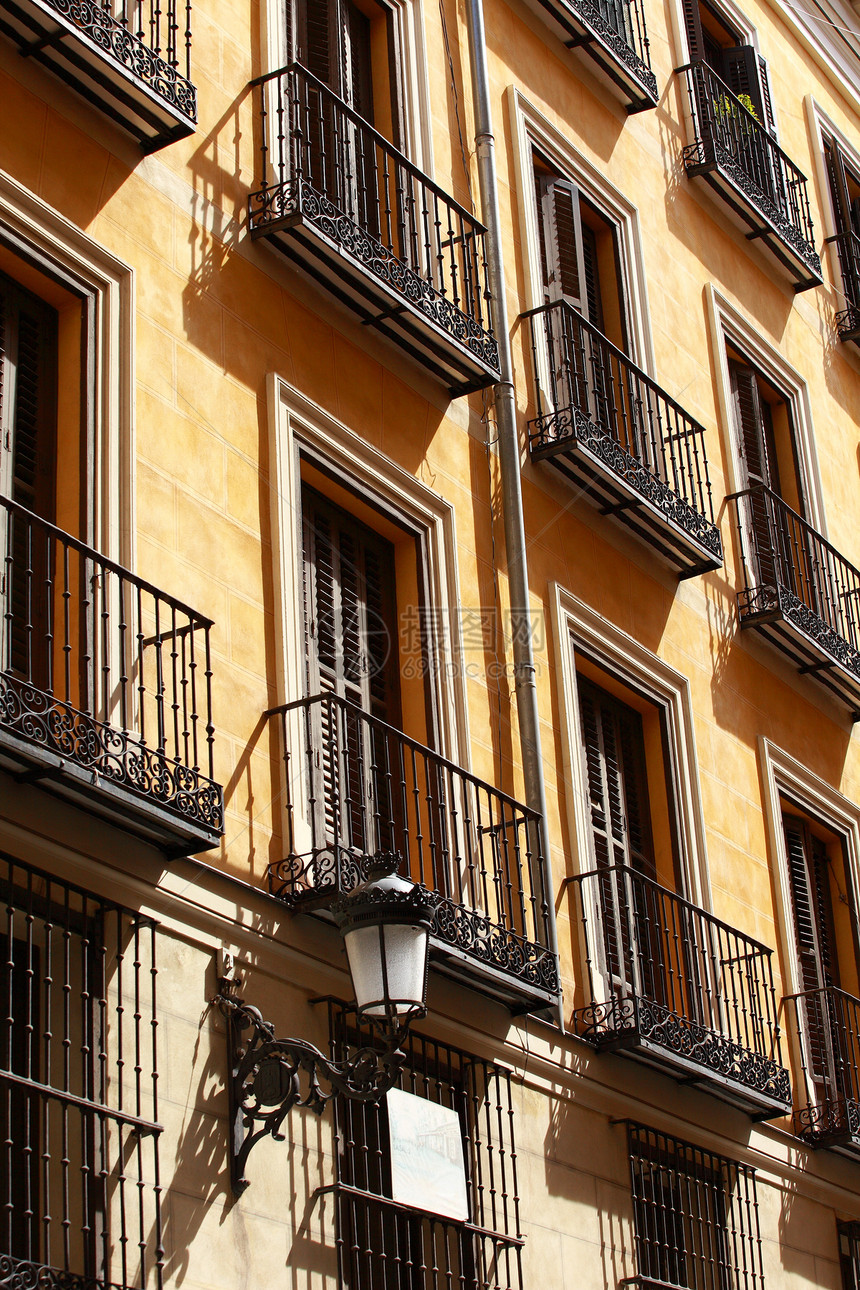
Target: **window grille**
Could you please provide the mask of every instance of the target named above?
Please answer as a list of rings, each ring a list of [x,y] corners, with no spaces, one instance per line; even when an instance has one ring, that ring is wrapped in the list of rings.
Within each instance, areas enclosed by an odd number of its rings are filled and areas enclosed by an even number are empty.
[[[0,854],[0,1272],[2,1283],[90,1289],[94,1286],[160,1290],[163,1260],[158,1163],[155,926],[150,919]]]
[[[386,1105],[334,1100],[336,1233],[339,1285],[356,1290],[421,1290],[445,1286],[465,1290],[522,1290],[520,1226],[511,1078],[509,1071],[420,1034],[410,1034],[405,1044],[407,1056],[398,1088],[457,1111],[462,1129],[469,1217],[461,1221],[417,1209],[392,1199],[391,1168]],[[354,1010],[332,1000],[329,1010],[332,1055],[342,1061],[352,1046],[374,1043],[372,1034],[356,1025]]]
[[[837,1221],[837,1227],[839,1243],[839,1251],[843,1290],[860,1290],[860,1222],[843,1222]]]
[[[635,1280],[640,1286],[667,1285],[692,1290],[729,1290],[743,1286],[747,1290],[762,1290],[764,1284],[755,1172],[752,1168],[644,1126],[627,1121],[633,1202],[637,1275]]]

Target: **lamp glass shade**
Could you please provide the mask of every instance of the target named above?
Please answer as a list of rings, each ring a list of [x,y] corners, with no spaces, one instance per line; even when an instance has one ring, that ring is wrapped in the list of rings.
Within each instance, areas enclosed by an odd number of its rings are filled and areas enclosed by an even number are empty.
[[[423,1011],[426,982],[429,930],[426,925],[407,923],[382,922],[355,926],[344,932],[344,940],[359,1013],[369,1017],[386,1018],[400,1018]]]

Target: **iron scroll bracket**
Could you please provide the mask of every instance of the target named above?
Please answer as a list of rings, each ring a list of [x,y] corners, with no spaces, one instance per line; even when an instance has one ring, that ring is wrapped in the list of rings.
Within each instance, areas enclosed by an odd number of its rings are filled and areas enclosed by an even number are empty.
[[[250,1184],[244,1173],[248,1157],[257,1142],[267,1136],[283,1142],[282,1124],[290,1111],[298,1105],[320,1115],[329,1101],[338,1095],[360,1102],[377,1102],[395,1083],[407,1056],[401,1047],[406,1028],[385,1031],[385,1047],[362,1047],[345,1062],[333,1062],[310,1042],[295,1038],[277,1038],[274,1028],[255,1007],[246,1004],[236,993],[240,983],[232,978],[220,978],[221,991],[212,1001],[226,1019],[230,1077],[228,1082],[229,1102],[231,1183],[234,1196],[239,1197]]]

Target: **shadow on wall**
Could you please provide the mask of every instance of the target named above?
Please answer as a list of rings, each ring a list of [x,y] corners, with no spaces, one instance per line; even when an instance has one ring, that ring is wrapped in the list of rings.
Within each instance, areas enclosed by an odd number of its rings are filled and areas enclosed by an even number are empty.
[[[262,1140],[251,1153],[248,1165],[249,1190],[238,1203],[231,1194],[228,1152],[227,1054],[224,1019],[209,1005],[200,1016],[197,1038],[190,1056],[188,1085],[184,1092],[184,1110],[175,1150],[175,1161],[162,1160],[162,1167],[172,1166],[172,1176],[163,1198],[164,1281],[179,1286],[185,1282],[230,1285],[233,1290],[249,1290],[276,1277],[278,1284],[299,1287],[337,1276],[333,1202],[318,1193],[327,1180],[321,1173],[321,1162],[332,1157],[331,1122],[304,1109],[294,1109],[283,1126],[285,1141]],[[306,1034],[320,1025],[311,1010],[299,1008],[286,1024],[276,1018],[276,1030]],[[266,978],[259,975],[248,990],[266,1016],[270,1015]],[[217,990],[214,961],[206,973],[206,996],[211,998]],[[174,1103],[182,1098],[183,1090],[173,1089]],[[310,1033],[311,1040],[322,1041],[322,1035]],[[279,983],[272,982],[272,993],[275,998]]]
[[[603,1116],[583,1108],[567,1096],[558,1096],[554,1101],[549,1130],[545,1138],[545,1168],[547,1189],[552,1195],[561,1197],[575,1205],[580,1213],[589,1213],[595,1226],[586,1232],[590,1254],[583,1250],[583,1258],[598,1258],[604,1290],[614,1290],[623,1280],[635,1274],[632,1222],[632,1205],[628,1172],[625,1129],[623,1124],[612,1124]],[[592,1263],[582,1281],[594,1280],[595,1268]]]

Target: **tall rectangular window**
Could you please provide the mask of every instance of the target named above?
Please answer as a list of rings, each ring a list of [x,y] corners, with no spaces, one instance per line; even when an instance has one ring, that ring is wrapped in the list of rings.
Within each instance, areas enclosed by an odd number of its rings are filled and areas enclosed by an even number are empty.
[[[420,1158],[442,1157],[441,1166],[450,1178],[449,1193],[434,1202],[431,1188],[423,1205],[417,1191],[411,1203],[397,1200],[391,1127],[386,1098],[377,1104],[334,1099],[336,1227],[340,1284],[353,1290],[434,1290],[439,1286],[455,1286],[465,1290],[522,1290],[521,1246],[511,1074],[492,1063],[413,1031],[405,1043],[407,1058],[396,1089],[415,1097],[415,1141],[405,1144]],[[356,1046],[374,1042],[371,1035],[356,1028],[353,1010],[330,1004],[330,1021],[333,1052],[342,1060]],[[433,1142],[434,1130],[424,1131],[423,1105],[446,1108],[459,1129],[460,1143]],[[451,1199],[465,1184],[465,1213],[453,1218]]]
[[[752,1290],[761,1290],[764,1284],[755,1171],[750,1167],[641,1124],[627,1123],[637,1269],[639,1279],[689,1290],[728,1290],[735,1286],[745,1286]]]
[[[160,1129],[156,1099],[155,1030],[156,930],[151,920],[5,856],[0,856],[0,943],[0,996],[4,1001],[0,1023],[0,1253],[23,1284],[36,1284],[38,1268],[50,1270],[45,1283],[68,1276],[142,1290],[160,1290],[163,1259],[157,1153]]]

